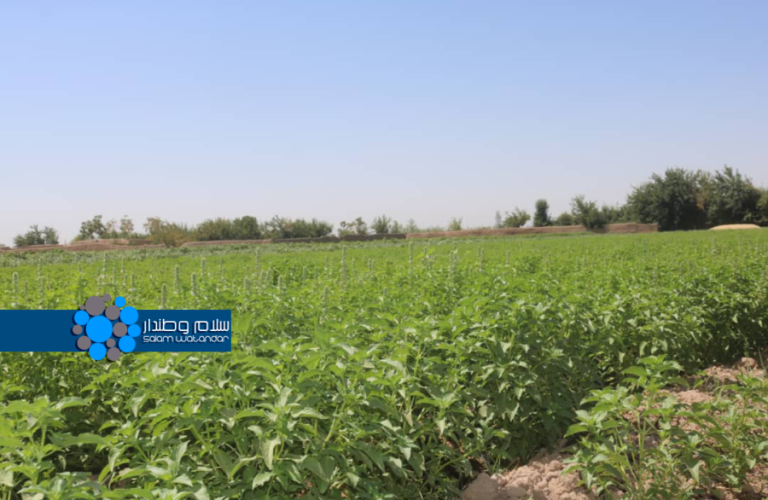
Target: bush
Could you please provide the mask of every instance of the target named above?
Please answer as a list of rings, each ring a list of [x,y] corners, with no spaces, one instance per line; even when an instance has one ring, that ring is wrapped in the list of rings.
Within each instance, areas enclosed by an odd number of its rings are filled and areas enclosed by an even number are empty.
[[[458,231],[462,230],[462,218],[457,218],[453,217],[450,221],[448,225],[448,231]]]
[[[371,227],[376,234],[386,234],[390,232],[390,227],[392,220],[385,215],[383,215],[378,217],[374,218]]]
[[[341,221],[340,226],[338,233],[339,236],[354,235],[368,235],[368,229],[367,225],[360,216],[351,222]]]
[[[742,176],[738,171],[734,171],[731,167],[725,166],[722,171],[717,171],[712,177],[707,177],[705,190],[707,222],[710,226],[725,224],[751,222],[758,222],[761,218],[758,213],[758,205],[761,199],[761,192],[752,183],[750,179]]]
[[[570,226],[574,225],[573,218],[571,214],[567,212],[562,212],[554,221],[554,226]]]
[[[14,245],[17,247],[23,247],[35,245],[52,245],[59,244],[58,234],[56,230],[50,227],[45,227],[41,230],[38,225],[32,225],[27,233],[17,235],[14,239]]]
[[[212,241],[236,239],[234,236],[234,228],[232,223],[230,220],[223,218],[217,218],[215,219],[208,219],[201,223],[196,227],[194,236],[197,241]]]
[[[77,239],[84,240],[88,240],[102,237],[107,231],[107,229],[102,220],[102,215],[95,215],[92,220],[82,222],[81,225],[80,232]]]
[[[755,223],[763,226],[768,226],[768,189],[762,189],[761,192],[761,196],[757,206],[757,214],[755,218]]]
[[[551,225],[551,221],[549,215],[549,207],[548,202],[544,199],[540,199],[536,201],[533,222],[534,227],[543,227]]]
[[[527,212],[516,207],[512,213],[507,213],[505,218],[503,222],[503,227],[521,227],[525,225],[531,218]]]
[[[607,222],[606,214],[598,208],[596,202],[586,200],[583,195],[579,195],[572,200],[572,212],[574,223],[582,225],[589,229],[599,229],[604,227]]]
[[[288,221],[288,238],[317,238],[329,235],[333,230],[333,226],[327,222],[314,219],[307,221],[303,219],[297,219],[294,221]]]
[[[653,174],[650,181],[634,189],[628,197],[627,204],[630,215],[634,220],[644,223],[658,223],[660,231],[675,230],[700,229],[706,227],[705,194],[706,175],[701,172],[692,172],[676,168],[666,170],[664,176]]]
[[[158,217],[149,217],[144,225],[145,229],[149,235],[149,239],[155,244],[161,244],[171,247],[177,247],[186,242],[194,240],[194,233],[187,225],[168,222]]]
[[[234,219],[232,223],[232,238],[238,240],[253,240],[262,238],[262,232],[258,220],[252,216],[246,216]]]

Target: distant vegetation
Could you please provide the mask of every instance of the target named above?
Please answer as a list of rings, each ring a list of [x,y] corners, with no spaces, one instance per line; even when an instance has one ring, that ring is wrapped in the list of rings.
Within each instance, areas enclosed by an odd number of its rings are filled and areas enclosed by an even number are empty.
[[[14,239],[14,243],[17,247],[21,247],[34,245],[53,244],[57,244],[59,243],[57,231],[50,227],[45,227],[40,229],[38,225],[32,225],[27,233],[17,235]]]
[[[667,169],[663,175],[655,174],[646,182],[632,189],[624,205],[601,205],[580,194],[572,199],[570,212],[564,212],[553,219],[547,199],[536,200],[533,218],[526,210],[516,207],[510,212],[496,212],[494,227],[522,227],[532,221],[534,227],[583,225],[591,229],[598,229],[608,224],[624,222],[657,223],[661,231],[674,230],[702,229],[722,224],[749,223],[768,226],[768,189],[756,187],[751,180],[730,167],[712,173],[675,168]],[[157,217],[149,217],[143,227],[144,233],[136,232],[133,221],[126,215],[120,220],[103,221],[100,214],[83,223],[76,240],[109,239],[147,239],[154,243],[176,246],[188,241],[198,241],[314,238],[332,235],[334,228],[332,224],[318,219],[293,219],[276,216],[266,222],[249,215],[233,219],[219,218],[209,219],[194,227],[167,221]],[[465,229],[462,218],[454,216],[445,227],[421,227],[411,218],[405,225],[383,214],[374,218],[370,225],[361,217],[341,222],[337,231],[338,236],[377,234],[455,231]],[[51,227],[38,228],[35,224],[27,233],[17,235],[13,241],[17,247],[58,243],[58,233]]]

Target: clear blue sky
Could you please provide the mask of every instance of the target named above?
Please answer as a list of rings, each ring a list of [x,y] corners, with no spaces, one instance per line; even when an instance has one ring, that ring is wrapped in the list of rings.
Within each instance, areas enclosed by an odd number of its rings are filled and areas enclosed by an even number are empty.
[[[623,201],[631,186],[670,166],[715,169],[727,163],[766,186],[768,177],[768,1],[579,2],[326,1],[316,2],[70,1],[6,2],[0,0],[0,240],[4,244],[33,223],[55,226],[66,239],[76,236],[80,221],[100,213],[108,220],[128,214],[138,223],[152,215],[192,224],[212,216],[319,217],[331,222],[386,213],[402,221],[413,218],[420,224],[444,224],[455,215],[469,225],[491,225],[495,210],[529,209],[538,197],[546,197],[556,213],[566,209],[576,193],[607,203]]]

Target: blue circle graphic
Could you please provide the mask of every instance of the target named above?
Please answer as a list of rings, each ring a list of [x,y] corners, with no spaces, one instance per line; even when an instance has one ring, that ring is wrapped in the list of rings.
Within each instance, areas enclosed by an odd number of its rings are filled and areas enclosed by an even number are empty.
[[[74,318],[75,323],[82,326],[87,324],[90,317],[88,313],[86,311],[82,310],[75,313]]]
[[[106,348],[103,344],[97,343],[93,343],[89,349],[89,353],[91,358],[96,361],[100,360],[104,358],[107,352]]]
[[[141,333],[141,328],[137,325],[134,324],[129,327],[128,328],[127,333],[132,337],[138,337]]]
[[[126,299],[124,297],[120,296],[116,298],[114,304],[115,305],[120,308],[124,307],[126,303]]]
[[[123,336],[119,341],[118,346],[121,351],[127,353],[131,352],[136,348],[136,343],[133,337],[129,336]]]
[[[138,311],[133,307],[129,306],[121,310],[120,318],[123,323],[127,325],[133,325],[138,319]]]
[[[86,328],[86,334],[92,341],[97,343],[106,341],[112,334],[112,324],[109,319],[103,316],[95,316],[88,321]]]

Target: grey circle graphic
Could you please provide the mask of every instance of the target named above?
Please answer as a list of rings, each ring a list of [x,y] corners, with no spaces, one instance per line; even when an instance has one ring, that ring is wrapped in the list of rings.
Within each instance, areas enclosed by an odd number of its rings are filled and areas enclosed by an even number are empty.
[[[103,298],[97,296],[93,296],[86,300],[85,309],[91,316],[96,316],[100,315],[104,312],[105,306]]]
[[[106,341],[106,345],[109,349],[110,348],[114,347],[116,343],[115,339],[111,338]]]
[[[109,302],[111,299],[111,295],[109,293],[105,293],[103,296],[103,300],[106,302]]]
[[[121,310],[117,306],[113,305],[111,305],[106,308],[106,312],[105,314],[107,318],[111,320],[115,320],[119,318]]]
[[[127,332],[127,325],[121,322],[119,322],[114,324],[113,329],[113,335],[119,338],[123,337]]]
[[[107,356],[110,361],[115,361],[119,359],[121,354],[121,351],[116,347],[111,347],[107,352]]]
[[[75,325],[72,329],[72,334],[74,335],[78,335],[82,334],[83,330],[83,327],[80,325]]]
[[[83,305],[82,305],[78,308],[81,310],[85,310],[87,308]]]
[[[89,349],[92,345],[92,341],[87,336],[83,335],[77,340],[76,344],[78,348],[79,349],[84,351]]]

